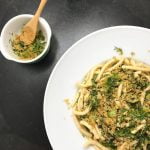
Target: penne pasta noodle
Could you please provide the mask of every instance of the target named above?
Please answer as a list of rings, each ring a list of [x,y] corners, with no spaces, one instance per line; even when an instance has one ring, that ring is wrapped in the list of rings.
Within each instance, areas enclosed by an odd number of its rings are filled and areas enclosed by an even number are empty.
[[[139,67],[133,66],[129,66],[123,65],[122,68],[125,69],[134,70],[146,72],[150,72],[150,68]]]
[[[92,134],[94,135],[94,139],[99,139],[99,136],[97,132],[94,127],[93,127],[87,122],[82,120],[81,122],[80,120],[80,124],[84,126],[89,129]]]
[[[123,87],[123,84],[121,83],[118,88],[117,97],[118,100],[120,98]]]
[[[91,136],[92,138],[92,134],[87,131],[87,130],[82,127],[81,126],[78,120],[74,114],[73,117],[75,124],[81,133],[85,136],[90,138]]]
[[[88,107],[83,111],[78,111],[74,109],[73,108],[73,113],[76,115],[82,116],[85,115],[90,111],[91,107],[90,106]]]
[[[111,65],[116,62],[116,59],[112,58],[114,59],[112,59],[105,64],[102,68],[97,78],[97,81],[101,79],[102,75],[107,68]]]
[[[111,71],[117,68],[123,63],[124,59],[124,58],[125,57],[121,58],[119,62],[112,67],[107,70],[110,71]]]
[[[93,145],[97,147],[102,150],[110,150],[104,146],[97,141],[96,140],[88,139],[87,140],[87,141],[84,146],[84,147],[88,147],[89,145]]]

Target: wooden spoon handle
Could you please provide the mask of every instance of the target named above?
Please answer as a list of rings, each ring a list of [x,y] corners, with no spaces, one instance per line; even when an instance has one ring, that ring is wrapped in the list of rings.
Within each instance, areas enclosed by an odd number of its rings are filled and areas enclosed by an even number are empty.
[[[41,14],[44,7],[47,2],[47,0],[41,0],[40,4],[35,14],[35,17],[40,17]]]

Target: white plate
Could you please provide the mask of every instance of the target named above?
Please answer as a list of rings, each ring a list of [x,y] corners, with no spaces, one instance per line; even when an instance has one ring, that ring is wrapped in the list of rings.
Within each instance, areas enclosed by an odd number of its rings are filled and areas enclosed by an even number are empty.
[[[76,89],[75,88],[75,82],[80,81],[87,71],[94,65],[105,60],[110,58],[117,53],[113,50],[115,46],[123,48],[124,51],[127,56],[132,52],[136,52],[136,58],[147,63],[150,63],[150,52],[148,52],[150,49],[150,30],[145,28],[130,26],[115,26],[117,27],[112,27],[100,30],[88,35],[80,40],[71,47],[61,58],[55,67],[51,75],[47,85],[44,102],[44,117],[45,125],[48,137],[51,143],[54,150],[83,150],[83,146],[84,140],[78,130],[75,126],[71,116],[71,111],[69,110],[64,102],[64,98],[73,98],[75,94]]]

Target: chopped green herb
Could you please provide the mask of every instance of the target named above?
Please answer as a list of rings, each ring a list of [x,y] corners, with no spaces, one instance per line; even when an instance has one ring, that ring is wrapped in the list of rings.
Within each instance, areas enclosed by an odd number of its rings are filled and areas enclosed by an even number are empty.
[[[116,110],[114,109],[108,112],[108,117],[115,117],[116,115]]]
[[[116,150],[117,148],[114,143],[114,139],[111,139],[111,140],[103,142],[102,143],[104,146],[109,147],[113,150]]]
[[[147,133],[146,132],[146,131],[150,131],[150,126],[145,127],[147,128],[143,128],[145,129],[140,132],[137,132],[137,133],[134,138],[137,139],[138,139],[138,145],[137,143],[138,147],[142,147],[143,143],[145,143],[145,141],[150,141],[150,135],[149,137]]]
[[[136,118],[140,120],[146,119],[149,115],[148,113],[143,110],[143,108],[138,108],[140,109],[132,109],[129,111],[129,115],[134,119]]]
[[[106,93],[107,96],[110,97],[115,87],[119,87],[118,86],[121,80],[118,76],[117,74],[112,74],[111,76],[107,78],[105,85]]]
[[[90,100],[90,104],[93,110],[97,108],[99,106],[99,102],[96,96],[91,96]]]
[[[130,128],[119,128],[121,129],[117,129],[115,132],[115,136],[118,137],[130,137],[132,135],[131,132]]]
[[[116,47],[113,49],[117,52],[118,52],[119,55],[123,55],[123,50],[120,48]]]
[[[133,85],[135,88],[143,90],[144,89],[149,85],[149,83],[145,81],[140,80],[136,80],[136,81]]]

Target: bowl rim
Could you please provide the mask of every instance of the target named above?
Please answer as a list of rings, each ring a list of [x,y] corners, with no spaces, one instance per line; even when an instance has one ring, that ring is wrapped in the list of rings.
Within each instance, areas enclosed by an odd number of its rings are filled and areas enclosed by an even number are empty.
[[[33,17],[33,15],[29,14],[21,14],[13,17],[7,22],[6,23],[2,29],[0,36],[0,51],[2,54],[6,59],[20,63],[32,63],[37,61],[41,59],[49,49],[50,43],[51,38],[52,34],[51,28],[47,21],[42,17],[39,18],[39,22],[40,22],[42,27],[46,30],[47,38],[45,47],[41,54],[36,57],[32,59],[27,60],[19,59],[16,58],[9,55],[4,51],[6,51],[6,47],[4,46],[3,41],[4,31],[7,30],[8,25],[9,25],[17,20],[21,18],[29,18],[29,19]]]

